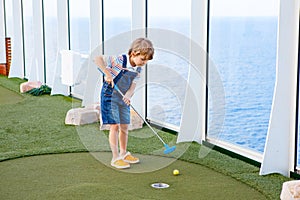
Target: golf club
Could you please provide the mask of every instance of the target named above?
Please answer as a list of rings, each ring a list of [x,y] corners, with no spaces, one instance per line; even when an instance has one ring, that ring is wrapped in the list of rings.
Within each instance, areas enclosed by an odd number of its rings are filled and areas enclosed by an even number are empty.
[[[159,135],[151,126],[139,113],[130,103],[130,106],[136,113],[146,124],[151,130],[159,139],[164,145],[165,148],[164,153],[164,154],[168,154],[172,152],[176,149],[176,146],[174,146],[170,147],[169,145],[164,142],[164,141]],[[119,89],[117,85],[115,83],[114,88],[123,98],[124,96],[124,95]]]

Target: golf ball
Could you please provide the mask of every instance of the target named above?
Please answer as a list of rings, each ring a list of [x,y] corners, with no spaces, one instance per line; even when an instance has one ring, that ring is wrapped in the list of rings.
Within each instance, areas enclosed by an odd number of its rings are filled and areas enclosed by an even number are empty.
[[[179,170],[175,169],[173,171],[173,175],[175,176],[179,175]]]

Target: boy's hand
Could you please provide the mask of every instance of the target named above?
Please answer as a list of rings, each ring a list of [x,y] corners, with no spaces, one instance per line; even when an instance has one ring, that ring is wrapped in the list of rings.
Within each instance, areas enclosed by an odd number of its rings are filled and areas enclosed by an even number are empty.
[[[113,87],[114,87],[114,84],[112,76],[109,74],[104,77],[105,81]]]
[[[130,102],[131,96],[130,94],[129,96],[127,92],[123,97],[123,102],[124,100],[125,104],[130,105]]]
[[[136,83],[133,82],[130,87],[125,94],[124,96],[123,94],[123,101],[128,105],[130,105],[131,101],[131,97],[133,96],[135,87],[136,87]]]

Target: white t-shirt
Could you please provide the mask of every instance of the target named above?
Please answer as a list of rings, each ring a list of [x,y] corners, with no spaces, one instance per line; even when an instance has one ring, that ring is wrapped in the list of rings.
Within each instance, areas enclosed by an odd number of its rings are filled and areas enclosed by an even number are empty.
[[[123,55],[119,55],[117,56],[103,56],[103,59],[106,66],[106,68],[111,74],[114,79],[124,68],[123,67]],[[138,73],[138,74],[133,81],[135,83],[137,83],[139,81],[140,77],[140,73],[138,72],[138,68],[142,69],[139,67],[136,66],[134,67],[130,64],[129,57],[130,56],[126,55],[127,60],[127,64],[125,70],[126,70]],[[98,68],[99,70],[101,69],[99,68]]]

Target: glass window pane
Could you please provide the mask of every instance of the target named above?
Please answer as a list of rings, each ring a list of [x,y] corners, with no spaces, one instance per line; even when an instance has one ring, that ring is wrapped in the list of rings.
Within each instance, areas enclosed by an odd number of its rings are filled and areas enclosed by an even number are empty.
[[[89,54],[90,50],[90,19],[89,21],[90,15],[90,5],[89,1],[83,0],[70,0],[70,28],[71,50],[82,53],[87,54]]]
[[[130,0],[104,0],[104,40],[108,40],[108,39],[117,35],[123,32],[126,32],[131,30],[131,21],[132,5],[132,1]]]
[[[162,35],[170,44],[170,49],[164,49],[159,47],[160,44],[154,44],[155,48],[155,53],[153,61],[147,66],[147,117],[152,121],[172,129],[176,129],[180,126],[181,116],[185,94],[186,82],[189,69],[189,62],[175,52],[179,52],[182,47],[175,38],[173,42],[173,36],[181,35],[183,37],[190,38],[190,26],[191,0],[166,0],[162,1],[158,0],[148,1],[148,28],[154,31],[157,30],[166,30],[166,35]],[[149,32],[149,37],[151,40],[151,32]]]
[[[24,47],[25,53],[24,51],[25,59],[25,77],[28,78],[30,74],[30,70],[32,65],[33,65],[33,59],[34,47],[34,43],[33,38],[34,40],[33,23],[33,9],[32,0],[24,0],[23,2],[22,0],[23,6],[23,20],[24,28],[23,26],[24,32]]]
[[[275,81],[277,40],[278,10],[279,3],[278,0],[249,0],[245,1],[233,0],[210,0],[209,45],[209,55],[212,62],[217,68],[223,82],[225,94],[225,119],[222,133],[214,133],[214,130],[210,130],[208,124],[208,138],[218,139],[251,150],[262,153],[264,148],[272,102]],[[213,106],[209,95],[209,121],[213,118],[216,113],[211,112]],[[209,70],[209,77],[213,75]]]
[[[156,0],[150,0],[152,1],[148,1],[148,27],[151,28],[156,28],[160,29],[161,28],[166,29],[180,33],[189,36],[190,32],[190,22],[191,4],[191,0],[162,0],[164,1]]]
[[[76,53],[81,54],[81,61],[79,65],[73,65],[75,83],[78,79],[82,75],[86,76],[88,68],[83,65],[88,59],[83,55],[89,55],[90,51],[90,1],[82,0],[69,0],[70,12],[70,49]],[[83,85],[74,84],[71,89],[71,94],[79,98],[82,98],[84,94],[84,90]]]
[[[46,70],[46,81],[48,86],[52,87],[53,83],[52,82],[54,77],[56,62],[58,54],[58,50],[57,41],[58,41],[57,34],[57,0],[44,0],[44,26],[45,34],[44,32],[45,38],[45,50]]]

